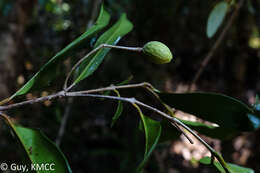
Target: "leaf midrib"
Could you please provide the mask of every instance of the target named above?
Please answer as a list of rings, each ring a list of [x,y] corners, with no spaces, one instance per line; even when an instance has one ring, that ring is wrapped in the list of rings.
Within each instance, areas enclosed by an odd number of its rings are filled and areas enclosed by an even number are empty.
[[[121,24],[122,25],[123,20],[121,17],[121,22],[120,20],[118,24],[120,25],[114,30],[116,31],[110,36],[112,37],[110,37],[105,41],[108,42],[114,37],[115,33],[117,33],[120,27]],[[101,50],[97,52],[91,60],[90,62],[85,69],[89,69],[90,67],[93,63],[93,62],[96,58],[103,50]],[[76,81],[72,83],[77,83],[82,80],[79,79],[83,76],[84,72],[83,74],[84,70],[79,77],[78,76],[77,80],[74,80]],[[102,42],[100,45],[103,44]],[[123,15],[122,17],[124,17]]]

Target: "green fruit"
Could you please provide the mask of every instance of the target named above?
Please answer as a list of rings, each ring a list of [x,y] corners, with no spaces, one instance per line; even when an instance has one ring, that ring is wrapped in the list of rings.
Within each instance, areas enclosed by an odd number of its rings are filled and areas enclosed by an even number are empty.
[[[169,63],[172,59],[172,54],[169,48],[164,44],[160,42],[156,41],[151,41],[147,43],[146,43],[143,48],[143,52],[147,55],[150,57],[148,57],[150,61],[156,64],[162,64]]]

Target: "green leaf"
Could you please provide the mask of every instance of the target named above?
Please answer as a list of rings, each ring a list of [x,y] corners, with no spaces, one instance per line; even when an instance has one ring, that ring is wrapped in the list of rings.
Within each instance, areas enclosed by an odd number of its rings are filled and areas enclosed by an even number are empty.
[[[54,164],[54,166],[50,167],[56,169],[54,170],[39,170],[35,172],[40,173],[50,173],[54,171],[54,172],[59,173],[72,173],[72,172],[68,163],[68,162],[63,154],[59,148],[52,142],[41,132],[39,130],[28,128],[23,127],[19,125],[14,124],[9,118],[5,117],[8,123],[14,132],[17,138],[25,151],[27,156],[33,165],[34,164],[46,164]],[[27,169],[30,171],[30,168]]]
[[[100,36],[96,43],[95,42],[94,48],[97,48],[99,45],[104,44],[108,44],[113,45],[117,43],[122,37],[132,30],[133,26],[131,22],[127,19],[126,14],[122,14],[120,18],[117,22],[117,23],[113,25],[110,29]],[[99,66],[102,62],[106,54],[109,52],[110,48],[104,48],[102,49],[101,49],[96,53],[92,56],[89,57],[86,61],[81,64],[80,69],[84,68],[83,69],[83,70],[73,83],[75,84],[86,78],[92,74]]]
[[[184,120],[179,120],[181,121],[186,125],[190,127],[192,129],[196,131],[201,134],[205,135],[212,138],[215,138],[223,140],[228,140],[238,135],[239,134],[238,131],[235,130],[231,128],[226,128],[218,127],[210,125],[205,124],[200,122],[195,122]],[[229,133],[226,133],[227,132]]]
[[[133,78],[132,74],[131,76],[128,77],[128,78],[121,82],[117,84],[117,86],[120,85],[125,85],[129,83]]]
[[[116,112],[112,118],[111,127],[111,128],[113,127],[115,123],[121,115],[123,110],[123,105],[122,101],[118,101],[118,104]],[[123,85],[127,84],[128,83],[132,80],[133,76],[129,76],[127,79],[117,84],[116,85],[116,86]],[[111,92],[109,89],[108,91],[104,92],[104,95],[110,95],[110,91]],[[118,91],[116,90],[113,91],[116,92],[117,96],[120,97],[120,95]]]
[[[162,130],[161,131],[161,135],[159,141],[159,143],[168,142],[166,141],[171,141],[175,140],[179,138],[181,134],[170,122],[166,120],[163,120],[160,122]]]
[[[125,85],[129,83],[133,78],[132,74],[131,76],[130,76],[125,80],[115,85],[117,86],[121,85]],[[109,90],[107,91],[105,91],[103,95],[110,95],[111,91]]]
[[[138,173],[142,172],[142,170],[151,154],[154,149],[159,141],[162,129],[161,126],[160,122],[154,120],[146,116],[144,116],[140,108],[136,105],[134,105],[138,111],[140,116],[141,117],[145,133],[145,142],[146,140],[145,148],[145,152],[143,161],[140,163],[138,167],[136,172]]]
[[[213,37],[215,33],[216,33],[218,29],[221,25],[224,20],[225,17],[228,10],[229,5],[228,4],[226,1],[218,2],[211,12],[208,18],[207,27],[207,34],[208,38],[209,38]]]
[[[112,128],[113,127],[115,123],[118,119],[122,113],[123,109],[123,105],[122,101],[118,101],[118,104],[116,112],[112,118],[111,127]],[[113,91],[118,95],[116,96],[120,97],[120,95],[118,91],[116,90]]]
[[[179,120],[192,129],[196,131],[200,134],[202,134],[212,138],[215,138],[223,140],[228,140],[238,135],[238,132],[235,130],[231,129],[227,129],[214,126],[205,124],[200,122],[195,122],[184,120],[179,119]],[[160,122],[162,127],[162,133],[159,142],[160,143],[177,139],[181,134],[169,121],[163,120]],[[230,133],[225,133],[228,131]]]
[[[229,129],[233,129],[239,131],[245,131],[254,130],[253,122],[248,118],[247,114],[255,114],[254,110],[250,108],[245,104],[231,97],[220,94],[212,93],[186,93],[182,94],[166,93],[158,93],[162,101],[176,109],[192,114],[198,117],[208,121],[216,123],[222,128]]]
[[[102,29],[108,24],[110,19],[110,15],[108,13],[104,8],[102,4],[99,16],[95,24],[88,30],[80,36],[59,52],[46,63],[25,85],[9,98],[9,100],[19,95],[21,95],[25,94],[30,91],[33,87],[37,87],[34,85],[38,85],[36,86],[41,88],[49,84],[57,75],[56,71],[57,67],[64,59],[72,54],[77,49],[85,45],[87,39],[95,34]]]
[[[227,164],[229,168],[227,168],[231,171],[229,172],[240,173],[254,173],[254,170],[253,170],[249,168],[242,167],[231,163],[227,163]],[[206,165],[211,165],[211,158],[209,157],[205,157],[201,159],[200,158],[199,162]],[[218,172],[225,173],[226,173],[222,166],[221,166],[219,162],[215,161],[213,163],[215,168],[216,168],[220,171]]]

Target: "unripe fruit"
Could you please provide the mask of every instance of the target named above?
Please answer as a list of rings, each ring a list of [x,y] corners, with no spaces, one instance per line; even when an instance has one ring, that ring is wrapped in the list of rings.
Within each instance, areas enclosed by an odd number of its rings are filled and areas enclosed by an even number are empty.
[[[162,64],[169,63],[172,59],[172,54],[169,48],[164,44],[160,42],[156,41],[151,41],[147,43],[146,43],[143,48],[143,52],[147,55],[150,57],[148,57],[150,61],[156,64]]]

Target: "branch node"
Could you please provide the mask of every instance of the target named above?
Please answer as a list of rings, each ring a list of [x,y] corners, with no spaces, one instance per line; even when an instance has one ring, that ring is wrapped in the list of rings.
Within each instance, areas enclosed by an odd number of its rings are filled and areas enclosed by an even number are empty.
[[[116,90],[116,86],[112,84],[110,86],[111,90]]]
[[[131,103],[134,104],[138,101],[133,97],[131,98],[126,99]]]
[[[59,92],[59,98],[64,97],[68,96],[67,95],[67,91],[65,90],[63,90]]]

